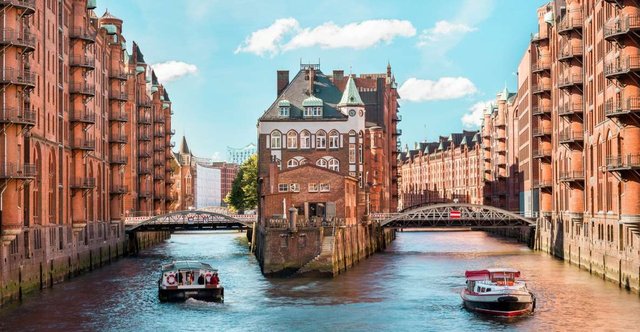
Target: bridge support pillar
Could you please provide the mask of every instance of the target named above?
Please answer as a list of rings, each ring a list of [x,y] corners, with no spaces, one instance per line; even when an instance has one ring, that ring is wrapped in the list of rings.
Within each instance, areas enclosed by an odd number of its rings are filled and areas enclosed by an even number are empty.
[[[289,228],[291,232],[297,232],[297,208],[292,207],[288,209],[288,214],[290,225],[290,227]]]

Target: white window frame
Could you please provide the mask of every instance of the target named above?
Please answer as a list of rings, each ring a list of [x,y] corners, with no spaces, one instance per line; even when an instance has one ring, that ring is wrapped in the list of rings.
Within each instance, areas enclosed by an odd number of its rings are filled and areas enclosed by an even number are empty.
[[[308,192],[313,193],[320,191],[317,183],[309,183],[308,186]]]
[[[278,192],[289,192],[289,184],[285,183],[279,183],[278,186]]]
[[[300,187],[298,183],[291,183],[289,186],[289,191],[292,192],[300,192]]]
[[[330,184],[326,183],[320,183],[319,186],[319,191],[322,192],[330,192]]]
[[[313,113],[312,108],[313,107],[304,107],[303,114],[304,117],[311,117]]]
[[[303,130],[300,134],[300,148],[303,149],[310,149],[311,147],[311,134],[309,131],[305,130]]]
[[[289,159],[287,163],[287,168],[294,168],[299,166],[299,162],[295,159]]]
[[[316,166],[323,167],[323,168],[327,168],[328,166],[328,164],[326,160],[324,159],[318,159],[316,162]]]
[[[349,146],[349,163],[354,164],[356,163],[356,146],[354,143],[350,143]]]
[[[287,148],[290,149],[297,149],[298,145],[298,135],[296,131],[292,130],[287,133]],[[292,135],[293,133],[293,137]]]
[[[339,143],[340,135],[338,131],[334,130],[333,130],[329,132],[329,148],[331,149],[335,149],[339,148]]]
[[[322,107],[313,107],[312,110],[312,116],[317,117],[321,117],[322,115]]]
[[[333,171],[339,172],[339,164],[340,164],[338,159],[334,158],[328,161],[327,168]]]
[[[276,130],[272,132],[270,136],[271,138],[271,149],[281,149],[282,145],[282,135],[280,131]]]
[[[326,147],[326,132],[322,130],[321,130],[316,133],[316,148],[319,149],[325,149]]]
[[[281,106],[279,109],[279,116],[284,117],[288,117],[289,115],[289,107],[285,106]]]

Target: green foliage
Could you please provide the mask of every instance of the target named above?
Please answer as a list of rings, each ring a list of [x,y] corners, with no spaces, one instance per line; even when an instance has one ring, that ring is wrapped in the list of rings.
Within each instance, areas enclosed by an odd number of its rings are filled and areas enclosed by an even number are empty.
[[[258,197],[257,184],[257,155],[254,154],[241,165],[238,173],[232,184],[231,192],[228,194],[224,201],[234,210],[241,213],[245,210],[257,208]]]

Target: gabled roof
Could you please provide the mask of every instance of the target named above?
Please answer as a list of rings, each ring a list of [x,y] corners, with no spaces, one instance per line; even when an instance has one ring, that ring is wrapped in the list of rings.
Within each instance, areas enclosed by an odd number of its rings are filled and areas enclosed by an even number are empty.
[[[134,40],[133,45],[133,51],[136,55],[136,61],[139,63],[145,63],[144,57],[137,43]]]
[[[322,101],[322,120],[347,120],[348,117],[337,109],[337,105],[340,100],[342,94],[329,78],[319,69],[315,69],[315,78],[313,86],[313,91],[309,91],[310,87],[309,76],[303,67],[296,75],[273,103],[269,107],[260,118],[259,121],[295,121],[306,120],[303,116],[303,101],[312,95]],[[279,114],[279,102],[285,99],[290,102],[289,117],[281,117]],[[317,121],[319,118],[313,118],[312,121]]]
[[[352,76],[350,75],[338,106],[365,106],[361,98]]]
[[[101,18],[104,19],[113,19],[122,21],[121,20],[121,19],[112,15],[108,10],[107,8]]]
[[[183,135],[182,139],[181,143],[180,143],[178,152],[181,154],[185,154],[186,155],[190,154],[185,135],[184,137]]]
[[[152,85],[157,85],[155,86],[159,85],[159,83],[156,75],[154,71],[152,69],[151,75],[152,73]]]
[[[167,89],[162,90],[164,91],[164,101],[170,101],[169,96],[167,90]]]

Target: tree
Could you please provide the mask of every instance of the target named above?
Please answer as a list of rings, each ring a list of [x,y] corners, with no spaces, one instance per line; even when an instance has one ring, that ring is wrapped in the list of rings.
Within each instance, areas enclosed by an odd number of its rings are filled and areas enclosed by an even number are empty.
[[[257,155],[254,154],[241,165],[238,173],[232,184],[231,192],[225,198],[225,202],[234,210],[241,213],[245,210],[257,208],[258,197],[257,184]]]

